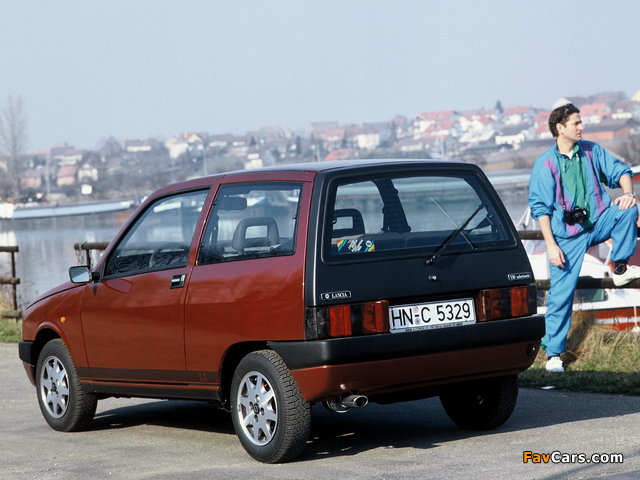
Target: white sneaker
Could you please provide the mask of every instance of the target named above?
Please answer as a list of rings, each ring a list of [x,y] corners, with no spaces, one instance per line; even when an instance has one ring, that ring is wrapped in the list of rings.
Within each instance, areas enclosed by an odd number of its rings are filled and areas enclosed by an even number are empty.
[[[553,356],[548,358],[548,360],[546,364],[546,370],[550,372],[564,372],[563,363],[560,357],[558,356]]]
[[[628,265],[626,271],[622,274],[612,274],[613,281],[616,286],[621,286],[625,285],[633,280],[640,278],[640,267],[633,265]]]

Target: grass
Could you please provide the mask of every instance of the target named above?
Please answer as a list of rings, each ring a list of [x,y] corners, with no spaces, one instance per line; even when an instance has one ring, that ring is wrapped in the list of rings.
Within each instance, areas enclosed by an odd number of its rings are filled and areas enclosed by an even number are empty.
[[[14,318],[4,318],[0,316],[0,343],[14,343],[21,340],[21,327],[22,323],[21,320],[16,321]],[[0,288],[0,313],[5,311],[12,310],[12,303],[9,296],[5,290]]]
[[[0,318],[0,343],[18,343],[21,339],[21,327],[23,321],[19,320]]]
[[[565,352],[562,356],[566,372],[558,373],[545,371],[546,355],[541,351],[532,367],[520,375],[520,385],[531,387],[553,386],[557,388],[574,391],[640,395],[640,332],[632,331],[613,332],[596,323],[595,318],[585,311],[574,314]]]

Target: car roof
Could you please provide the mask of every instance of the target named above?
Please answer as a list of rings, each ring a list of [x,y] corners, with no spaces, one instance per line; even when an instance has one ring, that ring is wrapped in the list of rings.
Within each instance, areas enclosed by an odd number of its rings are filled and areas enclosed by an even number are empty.
[[[206,187],[225,177],[237,177],[233,180],[246,176],[248,180],[256,180],[260,177],[272,173],[283,174],[283,180],[287,171],[294,174],[305,173],[310,173],[314,175],[321,172],[343,169],[351,169],[363,167],[393,165],[398,166],[414,166],[418,164],[457,166],[468,166],[473,165],[457,161],[447,161],[435,159],[385,159],[363,160],[358,159],[354,160],[347,160],[300,163],[263,167],[254,169],[236,170],[187,180],[169,185],[154,192],[153,196],[193,188]]]

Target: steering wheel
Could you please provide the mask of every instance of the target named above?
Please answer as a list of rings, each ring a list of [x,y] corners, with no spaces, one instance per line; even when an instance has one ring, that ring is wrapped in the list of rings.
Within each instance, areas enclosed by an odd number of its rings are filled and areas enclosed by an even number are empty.
[[[149,259],[149,267],[152,268],[155,266],[170,265],[182,260],[180,263],[186,263],[188,256],[189,246],[176,242],[170,242],[163,244],[154,250]]]

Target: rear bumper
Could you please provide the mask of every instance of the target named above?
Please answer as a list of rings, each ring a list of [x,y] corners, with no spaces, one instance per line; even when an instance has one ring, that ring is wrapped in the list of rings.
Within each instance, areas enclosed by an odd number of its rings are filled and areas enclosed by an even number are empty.
[[[545,332],[543,315],[483,323],[472,325],[398,334],[389,334],[310,341],[290,342],[270,342],[269,346],[281,356],[291,371],[306,401],[329,400],[348,392],[372,395],[419,388],[478,378],[518,373],[528,368],[534,361]]]

